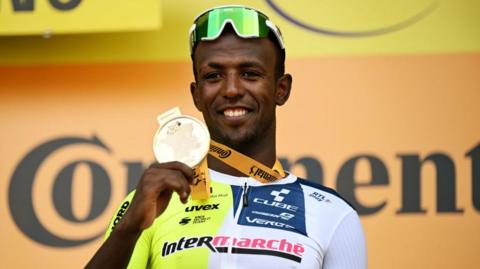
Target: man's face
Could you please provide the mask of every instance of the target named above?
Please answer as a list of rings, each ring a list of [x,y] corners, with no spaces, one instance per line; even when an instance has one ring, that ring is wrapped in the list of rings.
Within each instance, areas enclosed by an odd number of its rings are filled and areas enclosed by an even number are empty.
[[[275,77],[276,49],[273,43],[265,38],[243,39],[228,31],[216,40],[200,42],[196,48],[194,67],[197,73],[196,82],[191,84],[192,95],[196,106],[202,113],[213,140],[233,146],[250,143],[259,139],[275,139],[275,111],[276,105],[281,105],[287,101],[290,90],[291,78],[288,74],[279,78]]]

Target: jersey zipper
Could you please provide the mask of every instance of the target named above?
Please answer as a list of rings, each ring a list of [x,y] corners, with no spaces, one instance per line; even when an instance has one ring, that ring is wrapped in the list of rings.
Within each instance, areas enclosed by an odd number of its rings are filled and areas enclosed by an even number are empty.
[[[241,228],[242,229],[241,225],[238,225],[239,219],[243,208],[248,206],[248,191],[249,185],[248,187],[247,179],[245,179],[245,181],[241,191],[240,198],[242,200],[239,204],[237,210],[234,215],[234,227],[236,227],[232,230],[231,235],[234,238],[240,238],[242,234]],[[223,269],[224,268],[228,268],[232,269],[238,267],[235,263],[235,258],[231,255],[226,255],[221,264]],[[227,253],[232,254],[233,242],[229,242]]]
[[[248,190],[249,188],[247,179],[245,179],[244,183],[241,189],[241,193],[239,195],[241,200],[238,205],[238,207],[234,215],[234,222],[237,223],[238,223],[239,218],[242,210],[243,210],[243,208],[248,206]]]
[[[247,183],[247,181],[245,181],[243,188],[243,196],[242,194],[243,207],[248,207],[248,193],[249,187]]]

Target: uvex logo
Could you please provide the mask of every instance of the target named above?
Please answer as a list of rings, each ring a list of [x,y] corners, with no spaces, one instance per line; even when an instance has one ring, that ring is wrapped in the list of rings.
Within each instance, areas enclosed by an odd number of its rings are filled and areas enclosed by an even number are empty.
[[[206,205],[195,205],[185,208],[185,212],[199,211],[204,210],[212,210],[219,209],[219,204],[208,204]]]

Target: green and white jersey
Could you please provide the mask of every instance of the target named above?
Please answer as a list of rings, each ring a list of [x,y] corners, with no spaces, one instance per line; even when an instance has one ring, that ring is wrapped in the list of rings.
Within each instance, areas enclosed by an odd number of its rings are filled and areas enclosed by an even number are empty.
[[[277,269],[288,268],[347,268],[351,269],[366,268],[366,259],[365,242],[361,225],[355,210],[332,190],[317,184],[296,177],[290,174],[286,178],[270,184],[262,184],[251,178],[245,177],[235,177],[210,170],[212,181],[212,194],[209,200],[191,200],[186,204],[182,204],[175,193],[166,211],[154,221],[153,225],[144,231],[138,240],[131,258],[128,268],[166,268],[171,269],[190,268],[273,268]],[[107,237],[126,210],[133,196],[133,191],[127,197],[112,220],[106,234]]]

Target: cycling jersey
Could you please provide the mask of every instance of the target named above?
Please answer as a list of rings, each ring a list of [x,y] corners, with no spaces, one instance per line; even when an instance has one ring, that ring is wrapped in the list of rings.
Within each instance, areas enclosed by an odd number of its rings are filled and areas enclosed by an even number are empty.
[[[245,177],[235,177],[210,170],[212,181],[212,196],[207,200],[189,200],[187,204],[182,204],[175,193],[168,207],[154,222],[151,226],[143,231],[137,242],[129,264],[129,268],[266,268],[366,268],[365,245],[361,224],[355,210],[332,190],[290,174],[285,178],[269,184],[263,184],[251,178]],[[133,196],[133,191],[127,197],[112,220],[106,234],[107,237],[126,210]]]

